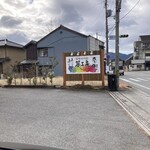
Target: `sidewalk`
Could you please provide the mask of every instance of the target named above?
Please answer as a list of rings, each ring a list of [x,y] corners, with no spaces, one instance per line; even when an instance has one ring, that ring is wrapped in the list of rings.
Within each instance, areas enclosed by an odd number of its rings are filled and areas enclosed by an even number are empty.
[[[113,92],[109,91],[109,94],[123,107],[126,111],[134,120],[148,135],[149,137],[150,135],[150,95],[147,94],[139,90],[132,88],[120,88],[120,90],[115,92]]]

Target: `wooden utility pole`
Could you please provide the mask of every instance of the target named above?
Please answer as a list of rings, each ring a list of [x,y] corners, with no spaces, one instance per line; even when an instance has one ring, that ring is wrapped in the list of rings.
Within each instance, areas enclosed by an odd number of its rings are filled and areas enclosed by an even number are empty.
[[[115,18],[116,22],[116,26],[115,31],[116,35],[114,36],[116,36],[115,45],[115,67],[116,81],[117,90],[119,87],[119,28],[120,16],[121,2],[123,0],[116,0],[116,14]]]
[[[109,1],[105,0],[105,11],[106,21],[105,26],[106,24],[106,54],[107,66],[109,63],[108,55],[109,51],[109,46],[108,41],[109,43],[108,36],[108,32],[109,34],[108,27],[108,6],[107,8],[108,4],[108,2]]]

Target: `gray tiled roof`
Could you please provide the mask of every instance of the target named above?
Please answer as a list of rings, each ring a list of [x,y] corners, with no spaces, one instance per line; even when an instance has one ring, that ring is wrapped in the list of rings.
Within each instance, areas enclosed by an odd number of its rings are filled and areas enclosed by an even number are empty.
[[[10,41],[6,39],[2,39],[4,40],[0,40],[0,46],[5,46],[5,44],[8,46],[20,48],[23,48],[23,45]]]
[[[31,41],[24,46],[24,48],[26,48],[31,44],[36,44],[38,42],[33,40]]]

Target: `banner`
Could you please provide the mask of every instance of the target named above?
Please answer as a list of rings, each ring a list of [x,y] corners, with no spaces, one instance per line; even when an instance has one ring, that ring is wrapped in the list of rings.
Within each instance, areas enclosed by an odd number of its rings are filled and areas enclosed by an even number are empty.
[[[99,74],[100,72],[100,55],[88,55],[86,56],[72,56],[66,57],[66,74]]]

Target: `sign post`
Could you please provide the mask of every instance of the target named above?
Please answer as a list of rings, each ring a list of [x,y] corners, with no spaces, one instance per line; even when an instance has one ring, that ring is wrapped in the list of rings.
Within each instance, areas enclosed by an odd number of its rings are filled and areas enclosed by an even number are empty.
[[[62,56],[62,60],[63,64],[62,62],[63,66],[63,70],[62,68],[63,72],[63,87],[66,87],[66,68],[65,59],[65,55],[63,51]]]

